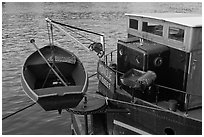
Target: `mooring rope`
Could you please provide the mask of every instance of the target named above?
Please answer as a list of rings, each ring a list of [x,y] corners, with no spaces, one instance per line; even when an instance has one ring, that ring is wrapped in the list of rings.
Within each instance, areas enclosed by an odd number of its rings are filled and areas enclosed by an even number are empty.
[[[6,116],[1,119],[4,120],[22,111],[27,109],[28,108],[29,108],[36,104],[36,102],[32,102],[34,103],[30,104],[27,106],[18,110],[17,111]],[[90,78],[96,75],[98,73],[95,73],[91,75],[87,78]]]
[[[98,74],[97,73],[97,72],[89,76],[87,77],[90,78]]]
[[[31,104],[21,109],[20,109],[17,111],[2,118],[2,120],[4,120],[22,111],[26,109],[31,107],[36,104],[35,102]]]

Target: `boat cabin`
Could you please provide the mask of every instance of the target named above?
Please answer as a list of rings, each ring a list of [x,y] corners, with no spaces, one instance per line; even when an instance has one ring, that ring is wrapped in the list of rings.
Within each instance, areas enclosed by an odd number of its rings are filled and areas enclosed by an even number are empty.
[[[184,14],[164,13],[166,14],[147,14],[143,15],[135,14],[126,14],[128,23],[127,32],[127,38],[118,40],[117,45],[117,50],[112,51],[104,56],[104,59],[100,59],[98,63],[97,76],[99,81],[97,92],[107,98],[106,103],[107,107],[104,113],[97,113],[91,114],[91,123],[93,134],[135,134],[167,134],[169,135],[178,134],[182,135],[187,134],[202,134],[202,59],[202,31],[201,16]]]
[[[158,14],[147,14],[143,15],[135,14],[126,14],[128,22],[127,33],[127,38],[118,41],[117,46],[117,76],[116,85],[128,92],[135,97],[153,103],[157,104],[162,102],[175,101],[180,111],[183,111],[201,107],[202,105],[202,28],[201,15],[173,13],[160,13]],[[112,74],[108,80],[107,74],[102,75],[100,69],[102,63],[99,63],[99,91],[104,92],[100,86],[100,82],[112,92],[105,93],[111,96],[114,94],[113,86],[113,72],[109,72],[108,67],[106,71]],[[149,71],[153,72],[145,75],[146,81],[150,80],[150,83],[146,83],[149,87],[139,87],[135,88],[136,85],[124,84],[124,82],[129,83],[134,81],[138,81],[138,75],[141,72],[140,76]],[[121,79],[125,74],[125,81]],[[154,77],[154,73],[156,74],[156,78]],[[133,78],[133,74],[137,76]],[[134,90],[134,94],[130,93]]]
[[[199,15],[192,14],[170,13],[165,13],[163,14],[159,13],[157,14],[147,14],[143,15],[133,14],[126,14],[128,17],[128,37],[137,37],[145,39],[159,43],[167,46],[173,48],[187,52],[190,52],[194,50],[200,50],[202,46],[202,17]]]
[[[165,90],[171,90],[166,95],[170,95],[170,97],[180,102],[181,107],[183,103],[188,109],[197,107],[202,105],[202,38],[202,17],[199,15],[189,14],[173,13],[163,14],[159,14],[150,14],[140,15],[130,14],[126,14],[128,18],[128,27],[127,31],[129,44],[125,44],[121,42],[118,43],[118,48],[126,47],[132,49],[134,56],[127,59],[133,60],[128,63],[135,67],[134,68],[145,71],[149,70],[153,70],[157,75],[157,80],[154,82]],[[129,40],[134,38],[139,39],[139,42],[136,42]],[[141,57],[142,59],[140,59],[140,54],[144,54],[146,51],[146,57]],[[122,68],[129,68],[124,65],[123,64]],[[145,63],[144,58],[147,58]],[[142,65],[143,68],[138,67]],[[181,91],[180,93],[174,91]],[[180,96],[185,96],[183,98]],[[143,60],[143,62],[139,61]]]

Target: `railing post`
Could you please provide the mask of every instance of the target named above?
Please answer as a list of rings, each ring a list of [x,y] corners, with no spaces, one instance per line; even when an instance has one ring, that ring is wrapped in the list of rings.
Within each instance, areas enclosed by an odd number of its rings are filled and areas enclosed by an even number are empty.
[[[188,114],[189,100],[190,95],[186,93],[185,96],[185,101],[184,106],[185,104],[184,108],[185,106],[185,113],[186,117]]]
[[[103,47],[104,55],[105,64],[107,65],[107,60],[105,54],[105,39],[104,35],[102,36],[100,36],[100,40]]]

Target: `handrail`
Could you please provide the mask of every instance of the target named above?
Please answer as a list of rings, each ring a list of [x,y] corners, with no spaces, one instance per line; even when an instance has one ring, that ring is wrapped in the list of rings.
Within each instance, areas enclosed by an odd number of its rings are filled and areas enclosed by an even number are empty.
[[[118,50],[116,49],[113,50],[105,55],[106,56],[110,55],[111,54],[116,51]]]
[[[184,91],[172,88],[164,86],[157,84],[154,85],[157,86],[157,87],[171,90],[177,92],[184,94],[190,95],[193,96],[202,97],[202,95],[198,95],[190,93],[188,93]],[[124,74],[124,73],[117,70],[117,68],[115,69],[112,68],[107,65],[107,67],[113,71],[113,72],[118,73],[122,75]],[[117,49],[114,50],[105,55],[106,59],[107,57],[107,56],[111,55],[113,52],[117,51]]]

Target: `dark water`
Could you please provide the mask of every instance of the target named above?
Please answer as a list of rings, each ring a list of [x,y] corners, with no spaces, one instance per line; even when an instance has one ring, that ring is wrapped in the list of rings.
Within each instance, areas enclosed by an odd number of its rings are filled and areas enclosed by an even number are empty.
[[[171,12],[194,13],[202,14],[202,3],[83,3],[77,2],[79,3],[7,3],[2,5],[2,117],[14,112],[33,102],[24,94],[20,80],[22,64],[28,55],[35,51],[35,49],[29,42],[29,40],[34,37],[39,47],[43,47],[49,43],[48,38],[45,17],[48,17],[54,20],[69,24],[101,33],[106,35],[107,51],[110,51],[116,48],[116,43],[117,39],[126,37],[126,19],[124,15],[126,13],[162,12]],[[21,134],[62,134],[71,134],[70,127],[70,114],[64,111],[60,116],[56,111],[50,112],[46,112],[37,105],[34,106],[9,118],[2,121],[2,134],[8,134],[12,135]],[[87,70],[89,75],[93,74],[96,70],[97,57],[96,56],[78,47],[60,32],[54,30],[54,37],[56,44],[73,52],[83,61],[84,65]],[[89,92],[97,90],[97,78],[91,78],[89,84]]]

